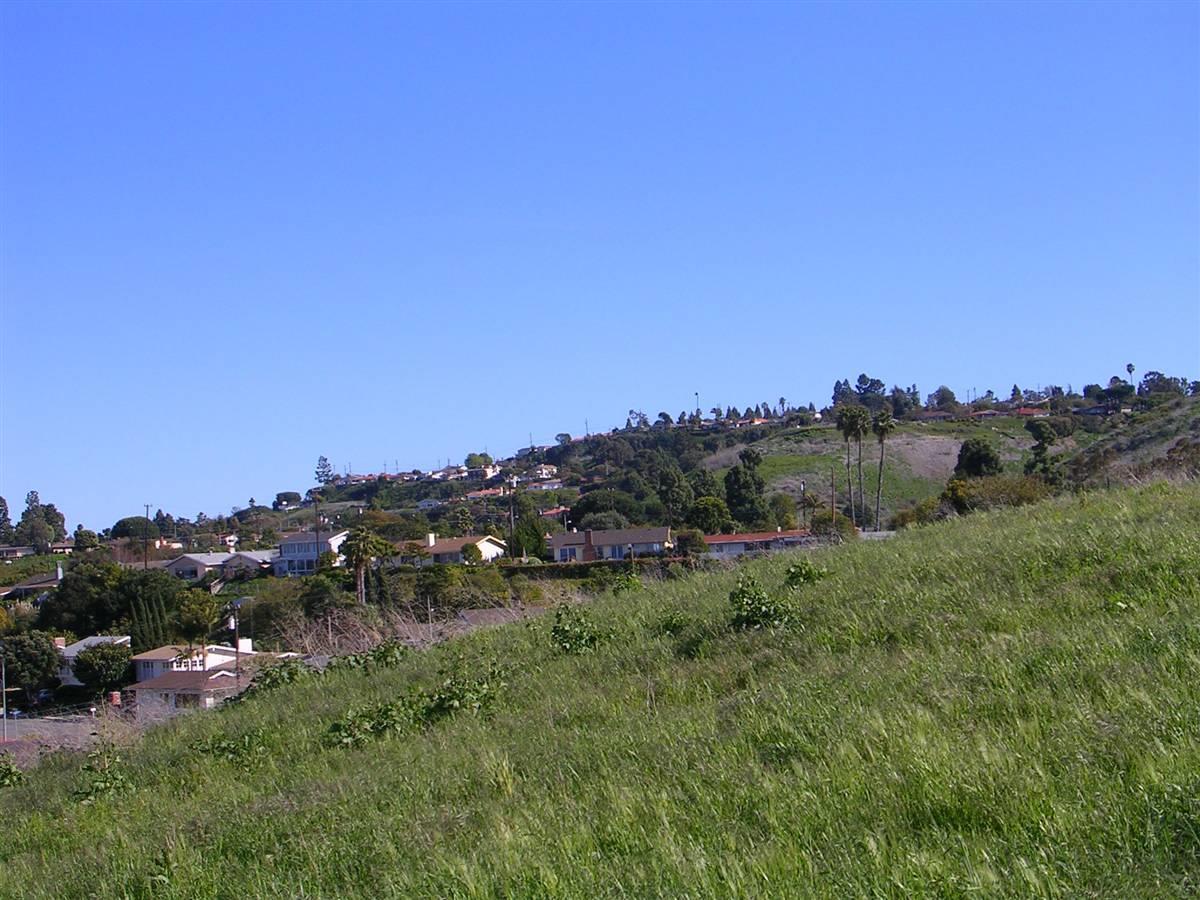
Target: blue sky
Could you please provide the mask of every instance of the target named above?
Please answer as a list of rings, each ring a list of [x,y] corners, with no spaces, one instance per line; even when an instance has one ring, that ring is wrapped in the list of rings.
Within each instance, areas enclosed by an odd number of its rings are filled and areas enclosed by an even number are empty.
[[[862,372],[929,392],[1098,381],[1134,365],[1200,378],[1200,7],[1191,3],[899,4],[0,4],[0,492],[18,513],[27,489],[97,529],[148,504],[191,517],[309,487],[318,454],[359,471],[429,466],[478,448],[504,454],[529,441],[622,425],[629,407],[679,413],[699,390],[704,408],[778,400],[828,402],[833,380]]]

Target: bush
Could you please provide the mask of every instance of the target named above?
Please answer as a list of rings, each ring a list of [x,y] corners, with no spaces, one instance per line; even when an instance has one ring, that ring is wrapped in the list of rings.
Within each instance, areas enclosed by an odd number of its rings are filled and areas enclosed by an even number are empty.
[[[586,615],[569,606],[561,605],[555,610],[555,618],[550,634],[552,643],[556,650],[564,654],[577,655],[590,652],[598,646],[603,636],[601,632]]]
[[[949,504],[957,512],[961,514],[982,510],[1021,506],[1039,502],[1049,497],[1051,493],[1049,486],[1042,479],[1029,476],[994,476],[980,479],[951,479],[940,499]]]
[[[217,736],[192,743],[192,748],[195,752],[220,758],[233,763],[244,771],[250,771],[267,755],[264,729],[258,728],[246,733],[237,738]]]
[[[509,589],[514,600],[522,606],[539,605],[544,601],[544,594],[541,586],[531,581],[527,576],[519,574],[509,579]]]
[[[7,754],[0,757],[0,787],[9,787],[14,786],[20,782],[23,778],[23,772],[13,763],[11,758]]]
[[[788,567],[785,579],[785,586],[790,589],[796,589],[805,585],[815,583],[828,575],[828,570],[817,566],[809,558],[804,558]]]
[[[770,596],[752,576],[743,575],[739,577],[738,586],[728,595],[734,611],[733,627],[743,629],[754,629],[768,627],[781,627],[791,623],[793,616],[792,606],[787,599]]]
[[[635,572],[631,571],[624,571],[616,574],[612,581],[612,591],[614,595],[619,595],[623,593],[641,590],[642,586],[641,580]]]
[[[853,540],[858,538],[858,532],[851,520],[846,515],[838,515],[835,519],[830,511],[823,509],[814,512],[810,520],[810,530],[815,535],[830,537],[837,537],[843,540]]]
[[[944,517],[940,498],[926,498],[910,508],[898,511],[892,518],[891,529],[896,530],[916,525],[929,524]]]
[[[978,436],[969,438],[963,442],[960,448],[954,472],[956,476],[976,478],[999,474],[1002,470],[1003,466],[999,453],[991,441],[984,437]]]

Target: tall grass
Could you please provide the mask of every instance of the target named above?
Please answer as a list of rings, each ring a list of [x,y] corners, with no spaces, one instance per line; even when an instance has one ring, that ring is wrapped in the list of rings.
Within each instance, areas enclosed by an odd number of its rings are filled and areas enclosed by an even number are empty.
[[[369,674],[346,670],[157,729],[123,753],[130,788],[83,805],[71,796],[81,783],[78,757],[54,756],[17,786],[0,790],[0,893],[5,896],[238,897],[1188,896],[1200,891],[1200,491],[1190,485],[1076,497],[916,530],[892,540],[825,550],[816,561],[829,575],[790,593],[792,624],[785,629],[731,629],[729,597],[739,573],[704,574],[600,600],[579,611],[601,636],[583,653],[567,653],[551,638],[552,618],[475,634]],[[381,703],[439,683],[446,672],[484,671],[495,660],[506,666],[505,685],[493,706],[351,749],[332,747],[324,735],[348,708]],[[217,735],[262,743],[250,766],[195,748]],[[792,557],[750,563],[748,572],[777,597]]]

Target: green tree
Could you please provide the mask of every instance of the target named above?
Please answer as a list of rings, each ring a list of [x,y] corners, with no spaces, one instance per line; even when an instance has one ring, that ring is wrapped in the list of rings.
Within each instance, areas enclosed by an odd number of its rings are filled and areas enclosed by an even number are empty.
[[[727,505],[732,515],[739,521],[748,525],[764,521],[767,516],[764,498],[765,485],[756,468],[743,463],[734,466],[727,471],[724,482]]]
[[[698,499],[704,497],[722,497],[721,485],[709,469],[695,468],[687,474],[688,482],[692,490],[694,498]]]
[[[1,495],[0,497],[0,544],[4,545],[8,545],[12,544],[14,539],[13,532],[14,531],[7,502]]]
[[[711,496],[704,496],[696,500],[689,511],[687,519],[688,524],[700,530],[705,534],[717,534],[732,531],[734,526],[732,516],[725,502],[719,498]]]
[[[512,556],[524,556],[542,558],[547,555],[546,544],[541,524],[535,517],[523,516],[517,523],[513,533],[512,547],[509,548]]]
[[[880,520],[882,485],[884,466],[885,444],[887,438],[896,429],[896,424],[889,411],[885,408],[872,419],[872,430],[876,437],[879,444],[879,464],[877,476],[877,486],[875,512],[875,520],[876,530],[880,530]]]
[[[160,535],[158,527],[152,520],[144,516],[130,516],[121,519],[114,524],[110,531],[110,535],[117,539],[156,540]]]
[[[43,632],[35,630],[3,638],[3,651],[8,685],[20,688],[26,693],[27,700],[32,700],[35,693],[50,682],[56,675],[62,662],[50,636]]]
[[[619,513],[614,511],[599,512],[589,513],[580,520],[577,525],[579,529],[596,531],[628,528],[631,522]]]
[[[454,509],[450,517],[450,522],[452,526],[459,534],[464,536],[472,534],[474,526],[474,520],[470,510],[466,505],[461,505]]]
[[[288,491],[277,493],[271,508],[278,510],[287,507],[292,507],[299,506],[302,501],[301,495],[297,492]]]
[[[365,580],[366,572],[372,561],[378,558],[395,555],[396,551],[393,545],[369,529],[361,527],[352,530],[340,547],[340,551],[355,573],[356,599],[359,604],[365,604],[366,600]]]
[[[111,628],[129,611],[120,588],[126,573],[115,563],[84,558],[72,565],[57,588],[44,600],[38,609],[37,623],[40,628],[57,631],[67,631],[83,636],[105,632]]]
[[[1000,474],[1003,468],[1002,460],[998,451],[991,441],[981,435],[967,438],[961,445],[954,471],[955,475],[961,477],[984,477]]]
[[[78,653],[73,668],[73,673],[78,680],[98,694],[116,689],[124,683],[130,666],[131,650],[129,646],[112,643],[103,643],[86,648]]]
[[[85,528],[80,524],[73,535],[74,543],[73,549],[78,552],[88,551],[99,547],[99,537],[95,532]]]
[[[206,590],[198,589],[186,589],[181,596],[177,616],[178,630],[188,645],[189,651],[198,643],[202,648],[201,653],[206,665],[207,652],[206,647],[208,637],[221,612],[221,607],[217,598]]]
[[[326,456],[319,456],[315,470],[315,478],[318,484],[322,485],[326,485],[330,484],[336,480],[336,476],[330,463]]]
[[[1050,456],[1050,448],[1059,436],[1048,420],[1042,419],[1031,419],[1025,423],[1026,430],[1033,436],[1035,443],[1032,449],[1032,456],[1025,464],[1025,474],[1037,476],[1047,483],[1053,483],[1057,481],[1058,473]]]
[[[677,464],[672,460],[668,460],[668,464],[658,469],[656,491],[667,512],[667,525],[672,526],[682,519],[693,502],[693,494],[690,484]]]
[[[927,405],[930,409],[934,409],[946,411],[951,411],[956,408],[957,404],[956,394],[949,387],[942,385],[927,398]]]
[[[768,503],[771,518],[776,526],[784,530],[793,530],[797,528],[796,509],[795,500],[789,495],[780,493],[772,495]]]
[[[486,453],[478,453],[475,452],[467,454],[464,464],[467,468],[480,468],[484,466],[491,465],[493,461],[492,457]]]
[[[483,561],[482,552],[477,544],[469,543],[462,548],[462,555],[464,564],[470,566],[479,566]]]

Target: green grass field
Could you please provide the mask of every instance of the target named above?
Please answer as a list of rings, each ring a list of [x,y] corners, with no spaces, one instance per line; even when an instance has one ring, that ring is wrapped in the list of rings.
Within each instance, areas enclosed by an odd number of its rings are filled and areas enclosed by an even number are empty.
[[[55,755],[15,787],[0,788],[0,895],[16,897],[993,897],[1188,897],[1200,892],[1200,489],[1192,484],[1069,497],[1034,507],[977,516],[813,554],[829,576],[794,593],[795,625],[779,630],[733,631],[728,596],[738,572],[697,575],[598,600],[581,611],[599,630],[599,645],[584,655],[563,655],[551,640],[551,618],[470,635],[372,674],[341,672],[153,731],[122,755],[127,789],[84,805],[71,796],[85,781],[78,756]],[[439,681],[441,669],[479,673],[495,660],[506,667],[505,683],[487,714],[454,713],[429,726],[348,749],[330,746],[323,736],[350,706],[388,700]],[[253,767],[194,748],[201,738],[250,735],[261,728],[262,755]],[[776,557],[745,567],[776,595],[792,557]]]

